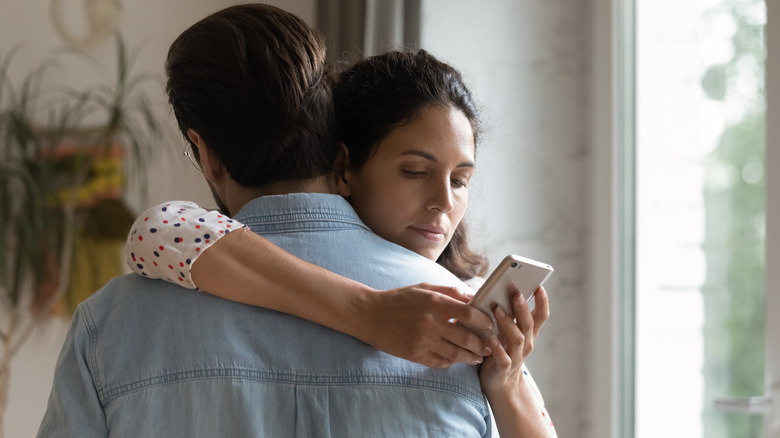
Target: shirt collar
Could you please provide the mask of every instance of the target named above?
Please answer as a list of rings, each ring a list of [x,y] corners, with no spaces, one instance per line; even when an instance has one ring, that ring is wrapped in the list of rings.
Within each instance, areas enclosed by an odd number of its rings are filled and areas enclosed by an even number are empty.
[[[254,199],[243,206],[233,218],[247,225],[254,225],[272,222],[297,220],[302,221],[310,220],[323,221],[334,221],[351,223],[370,231],[368,227],[362,222],[350,204],[340,195],[316,193],[290,193],[292,194],[262,196]]]

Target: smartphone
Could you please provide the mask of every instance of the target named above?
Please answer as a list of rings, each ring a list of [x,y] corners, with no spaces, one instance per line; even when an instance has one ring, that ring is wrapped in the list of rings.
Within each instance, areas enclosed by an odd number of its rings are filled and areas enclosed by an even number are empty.
[[[494,323],[493,333],[487,333],[482,330],[466,326],[484,338],[497,334],[497,327],[492,309],[497,305],[501,306],[509,315],[513,314],[511,299],[518,292],[524,295],[527,301],[531,299],[538,287],[544,284],[554,271],[553,267],[549,264],[515,255],[507,255],[490,275],[471,300],[470,304],[490,315]]]

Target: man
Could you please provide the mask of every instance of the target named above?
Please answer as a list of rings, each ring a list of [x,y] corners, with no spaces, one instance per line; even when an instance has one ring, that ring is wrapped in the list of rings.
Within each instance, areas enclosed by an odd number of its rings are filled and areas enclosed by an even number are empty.
[[[433,369],[384,354],[349,336],[285,314],[238,304],[200,293],[193,293],[164,282],[133,275],[117,278],[79,306],[58,363],[49,406],[38,436],[228,437],[249,436],[477,436],[491,433],[490,416],[474,366],[456,365],[446,370]],[[382,290],[425,281],[456,286],[457,280],[437,264],[376,237],[359,219],[343,198],[336,196],[330,172],[338,148],[332,136],[333,108],[324,70],[325,48],[321,37],[298,18],[269,5],[243,5],[219,11],[192,26],[172,44],[166,65],[169,98],[181,129],[191,141],[220,208],[295,255]]]

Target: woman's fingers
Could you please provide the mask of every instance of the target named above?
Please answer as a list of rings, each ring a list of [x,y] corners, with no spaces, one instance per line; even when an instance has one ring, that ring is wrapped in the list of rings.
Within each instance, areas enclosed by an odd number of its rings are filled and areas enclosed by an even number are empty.
[[[502,388],[516,388],[522,378],[522,365],[529,350],[526,345],[532,336],[524,334],[533,332],[533,320],[526,302],[517,293],[512,300],[512,310],[515,315],[510,315],[500,306],[495,306],[493,310],[498,330],[498,337],[490,337],[490,347],[493,355],[486,359],[480,370],[480,380],[486,393]]]
[[[534,321],[534,331],[533,336],[535,339],[538,335],[542,325],[547,321],[550,315],[549,299],[545,289],[541,286],[539,286],[534,295],[534,309],[532,313]]]
[[[440,358],[440,362],[447,367],[455,363],[462,363],[472,365],[476,365],[482,363],[485,355],[485,350],[490,353],[490,349],[485,346],[479,354],[475,354],[470,350],[442,339],[441,342],[431,348],[431,352],[434,357]],[[434,366],[440,368],[443,366]],[[432,359],[434,362],[436,359]]]
[[[495,306],[494,311],[499,333],[499,339],[510,357],[515,357],[515,352],[519,351],[522,352],[526,341],[526,336],[515,322],[514,318],[505,312],[501,306]],[[518,358],[522,363],[523,357]]]
[[[489,337],[492,332],[494,324],[490,316],[473,306],[466,304],[469,296],[456,288],[426,284],[421,284],[417,286],[426,290],[438,292],[456,300],[448,300],[444,299],[435,305],[440,309],[441,318],[436,321],[440,323],[446,319],[450,324],[442,329],[442,338],[447,341],[480,357],[490,355],[490,350],[484,338]],[[455,362],[472,363],[474,359],[468,355],[448,355],[443,350],[437,353]],[[461,298],[466,298],[465,302]]]
[[[524,342],[522,348],[522,360],[524,360],[530,353],[533,348],[533,344],[535,335],[535,322],[534,317],[524,296],[518,293],[513,297],[512,304],[517,326],[524,336]]]
[[[417,287],[428,290],[437,292],[455,299],[464,303],[468,303],[473,295],[474,294],[469,294],[458,288],[450,286],[434,285],[426,283],[422,283],[415,286]]]
[[[443,332],[443,339],[449,343],[460,349],[464,349],[480,357],[480,358],[492,354],[487,341],[479,336],[471,330],[453,321],[450,324],[449,328]],[[451,357],[449,358],[458,362],[471,363]],[[467,358],[470,360],[473,358]]]
[[[501,344],[500,340],[495,336],[491,336],[489,343],[490,348],[493,352],[490,360],[494,361],[494,366],[498,369],[506,369],[512,366],[512,359],[504,348]]]
[[[478,331],[491,332],[493,328],[493,323],[491,318],[487,314],[473,306],[467,304],[470,300],[471,296],[459,289],[454,287],[432,285],[425,283],[416,286],[424,289],[434,291],[459,301],[441,310],[447,312],[450,318],[456,320],[462,324],[472,328]]]
[[[379,293],[383,301],[376,307],[382,310],[377,315],[382,321],[375,324],[386,327],[378,332],[379,342],[373,344],[384,351],[431,367],[445,368],[455,363],[476,364],[482,362],[483,357],[490,354],[487,342],[475,333],[455,322],[457,320],[487,329],[493,326],[491,318],[479,310],[461,300],[466,295],[454,288],[425,284],[419,284]]]

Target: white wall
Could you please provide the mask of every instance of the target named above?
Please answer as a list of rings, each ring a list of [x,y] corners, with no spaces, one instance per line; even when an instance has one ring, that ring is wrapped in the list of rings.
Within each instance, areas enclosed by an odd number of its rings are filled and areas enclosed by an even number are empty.
[[[592,202],[591,183],[593,146],[591,137],[592,61],[590,12],[593,2],[584,0],[565,1],[497,0],[478,2],[467,0],[423,1],[422,47],[461,69],[481,105],[488,133],[478,147],[476,179],[468,218],[476,238],[495,265],[508,252],[542,260],[553,265],[557,271],[547,284],[552,312],[529,360],[529,366],[544,395],[559,436],[589,437],[594,429],[589,409],[592,400],[589,385],[592,349],[595,343],[591,335],[593,323],[587,311],[593,292],[589,283],[588,255],[590,250]]]

